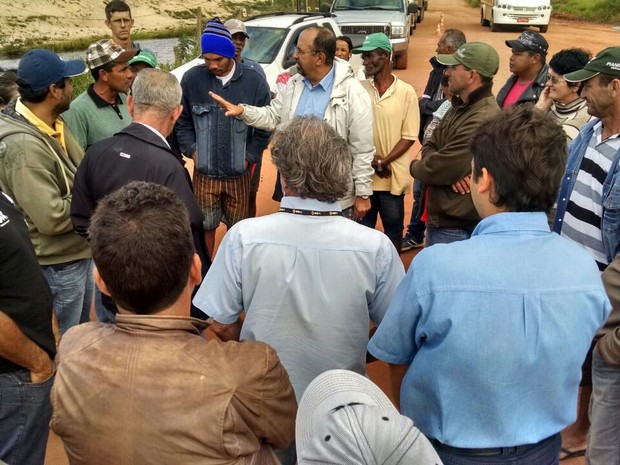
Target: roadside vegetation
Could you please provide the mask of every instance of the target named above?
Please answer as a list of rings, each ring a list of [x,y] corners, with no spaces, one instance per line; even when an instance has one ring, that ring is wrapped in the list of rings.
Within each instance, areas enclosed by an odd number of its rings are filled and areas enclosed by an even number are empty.
[[[132,38],[137,41],[146,39],[169,38],[180,37],[180,43],[175,49],[175,65],[183,63],[197,54],[196,33],[196,26],[187,23],[195,20],[198,13],[197,8],[180,11],[165,10],[164,13],[185,23],[186,24],[159,30],[145,31],[137,31],[132,34]],[[599,22],[620,22],[620,9],[618,5],[619,0],[550,0],[554,9],[554,13],[577,19]],[[251,2],[241,4],[233,0],[222,0],[221,5],[228,13],[223,17],[236,17],[240,18],[277,11],[294,11],[298,9],[312,11],[318,10],[319,4],[329,0],[255,0]],[[19,57],[28,50],[34,48],[47,48],[58,53],[79,50],[85,50],[89,44],[101,38],[101,36],[88,36],[56,41],[51,40],[47,37],[38,37],[21,41],[17,40],[0,47],[0,56],[10,57]],[[16,17],[14,27],[22,27],[36,19],[41,20],[46,18],[42,16],[28,17],[29,21],[18,21]],[[213,12],[203,10],[201,15],[203,22],[214,16]],[[480,0],[465,0],[473,7],[480,7]]]
[[[13,57],[19,57],[32,48],[45,48],[53,51],[57,53],[81,50],[86,50],[90,44],[102,38],[100,35],[77,38],[67,39],[60,41],[52,41],[45,37],[41,37],[29,39],[22,41],[17,40],[0,48],[0,56]],[[137,41],[147,39],[170,38],[178,37],[194,33],[195,27],[191,26],[179,26],[179,27],[150,31],[139,31],[132,34],[132,40]]]
[[[552,0],[551,2],[554,9],[554,13],[563,13],[581,19],[597,22],[609,22],[611,23],[620,21],[620,6],[618,0]]]
[[[620,9],[618,0],[550,0],[554,10],[553,15],[560,14],[573,18],[596,22],[601,22],[614,23],[620,21]],[[480,7],[480,1],[478,0],[465,0],[473,7]]]

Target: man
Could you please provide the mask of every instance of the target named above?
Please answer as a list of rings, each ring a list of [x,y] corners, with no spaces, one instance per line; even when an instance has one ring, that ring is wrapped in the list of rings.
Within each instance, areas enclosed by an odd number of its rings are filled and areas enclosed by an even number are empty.
[[[438,465],[442,462],[429,442],[412,423],[411,419],[401,415],[381,389],[366,377],[347,370],[329,370],[316,377],[305,391],[300,402],[296,424],[296,436],[299,465],[322,464],[371,464],[410,465]]]
[[[131,117],[127,109],[126,100],[126,95],[129,91],[134,75],[130,68],[128,61],[137,54],[139,50],[125,50],[111,40],[107,39],[96,42],[90,45],[87,51],[86,62],[95,82],[73,101],[70,110],[62,114],[84,151],[96,142],[111,136],[131,123]]]
[[[438,62],[448,66],[449,89],[452,95],[452,107],[443,118],[442,122],[422,148],[422,159],[411,163],[410,172],[413,177],[425,184],[425,202],[427,211],[426,232],[426,245],[430,246],[437,243],[446,243],[469,238],[480,218],[469,195],[463,195],[452,185],[469,176],[471,156],[468,143],[474,132],[490,117],[500,111],[492,94],[493,77],[498,70],[499,60],[497,52],[487,44],[479,42],[471,42],[463,45],[453,55],[437,55]]]
[[[482,219],[469,240],[427,248],[416,257],[368,347],[370,354],[391,364],[392,383],[403,414],[409,416],[434,445],[444,465],[492,463],[525,464],[557,464],[561,446],[560,431],[574,420],[581,364],[594,334],[611,310],[596,266],[587,251],[549,231],[546,214],[554,201],[566,158],[564,132],[548,114],[528,106],[517,106],[495,116],[480,127],[471,139],[472,164],[471,197]],[[505,143],[518,137],[519,143]]]
[[[112,36],[112,41],[121,47],[126,50],[139,49],[140,47],[131,40],[131,29],[134,25],[134,21],[131,14],[131,10],[128,4],[121,0],[113,0],[106,4],[105,10],[106,18],[105,24],[110,29]]]
[[[34,49],[23,55],[18,68],[18,84],[21,97],[11,101],[0,115],[0,188],[13,199],[25,218],[37,257],[53,295],[53,305],[57,315],[61,334],[79,322],[88,321],[92,297],[91,255],[88,243],[73,231],[70,216],[71,193],[75,174],[83,156],[83,152],[73,135],[59,115],[70,106],[73,89],[71,77],[82,74],[86,68],[81,60],[64,61],[56,54],[48,50]]]
[[[229,31],[235,48],[235,59],[238,63],[242,63],[255,70],[266,79],[266,76],[261,65],[255,61],[247,58],[243,58],[241,54],[246,45],[246,41],[250,38],[247,32],[247,28],[243,22],[237,19],[228,19],[224,24]],[[260,178],[262,163],[262,152],[257,162],[250,167],[252,174],[250,186],[248,217],[255,217],[257,209],[256,201]]]
[[[250,38],[245,25],[240,19],[229,19],[224,24],[230,33],[232,41],[235,47],[235,60],[239,63],[244,63],[250,68],[254,69],[266,79],[266,76],[262,67],[259,63],[248,58],[244,58],[241,54],[245,47],[247,42]]]
[[[506,45],[512,49],[509,65],[510,70],[512,74],[497,95],[497,103],[502,108],[506,108],[512,105],[527,102],[536,103],[545,87],[548,69],[546,62],[546,57],[548,50],[548,44],[545,38],[539,33],[525,29],[517,39],[505,41]]]
[[[612,313],[606,323],[592,356],[592,365],[593,389],[590,416],[591,425],[586,460],[591,465],[601,465],[612,463],[618,456],[620,446],[615,439],[620,429],[620,421],[618,417],[620,378],[620,270],[620,257],[617,257],[605,270],[602,275],[604,285],[613,307]]]
[[[71,205],[71,218],[77,233],[87,238],[91,217],[100,199],[131,181],[144,181],[158,183],[171,189],[184,203],[189,213],[195,249],[203,264],[202,275],[206,274],[210,261],[204,241],[203,214],[194,196],[189,176],[182,160],[173,153],[165,139],[171,132],[181,112],[181,88],[176,78],[169,73],[158,69],[146,69],[137,76],[132,87],[132,95],[128,96],[127,105],[134,122],[112,137],[99,142],[89,148],[76,174]],[[96,307],[100,322],[114,322],[114,304],[101,295],[105,309],[98,301]]]
[[[382,33],[367,35],[362,46],[353,50],[355,54],[361,53],[365,72],[369,79],[362,82],[369,95],[373,108],[373,140],[376,152],[372,165],[375,171],[373,178],[373,194],[371,198],[371,209],[360,222],[371,228],[375,227],[378,215],[380,215],[385,233],[390,239],[399,253],[401,249],[404,217],[404,194],[409,191],[410,179],[408,170],[409,160],[408,153],[417,138],[420,117],[417,102],[417,96],[413,87],[398,79],[391,71],[390,66],[392,55],[392,47],[388,37]]]
[[[424,142],[424,132],[433,119],[433,115],[446,100],[443,90],[442,81],[447,66],[438,62],[434,55],[429,61],[432,69],[423,94],[418,100],[420,112],[420,130],[419,137],[420,143]],[[407,251],[424,246],[425,222],[421,219],[422,214],[421,207],[421,196],[423,189],[423,183],[416,179],[414,180],[413,195],[414,201],[410,221],[408,225],[406,234],[402,241],[402,251]],[[448,29],[443,33],[438,42],[436,49],[436,54],[452,54],[466,42],[465,34],[457,29]]]
[[[269,88],[264,78],[254,70],[234,60],[235,48],[229,32],[217,18],[208,22],[202,35],[201,48],[205,66],[197,66],[189,70],[182,78],[181,85],[183,92],[183,110],[175,128],[175,134],[182,152],[195,160],[194,185],[196,196],[205,216],[204,224],[205,238],[209,253],[213,254],[215,243],[215,230],[222,221],[229,228],[248,216],[250,194],[251,166],[260,159],[268,141],[269,133],[248,126],[240,120],[225,117],[218,104],[209,96],[209,92],[216,92],[236,103],[267,105],[270,100]]]
[[[295,398],[287,375],[274,350],[261,342],[225,343],[204,339],[205,322],[189,317],[192,290],[200,281],[200,258],[195,254],[186,207],[168,188],[152,183],[132,182],[100,201],[91,223],[90,238],[96,267],[95,278],[100,289],[114,298],[120,308],[116,324],[89,323],[65,334],[58,349],[58,369],[52,393],[53,416],[50,427],[62,440],[72,465],[99,465],[117,463],[249,464],[276,463],[272,448],[284,448],[294,439]]]
[[[419,99],[420,115],[421,119],[419,140],[423,139],[424,131],[432,119],[434,113],[441,105],[446,100],[442,90],[441,79],[448,67],[438,61],[435,55],[428,60],[432,68],[423,94]],[[435,54],[454,54],[466,41],[465,33],[458,29],[447,29],[441,36],[437,43]]]
[[[315,117],[296,117],[287,125],[276,130],[271,143],[272,158],[281,175],[285,195],[278,213],[241,222],[226,234],[210,269],[194,300],[195,305],[213,318],[212,330],[223,340],[251,339],[263,341],[275,348],[288,372],[298,399],[312,379],[325,370],[339,368],[365,373],[369,320],[379,324],[395,289],[404,273],[402,263],[390,241],[384,234],[341,217],[341,207],[337,201],[348,189],[352,157],[347,144],[329,124]],[[244,309],[246,313],[243,324],[238,318]]]
[[[310,115],[325,119],[347,142],[353,155],[351,188],[340,200],[344,216],[362,219],[370,209],[369,197],[372,193],[372,184],[374,148],[372,138],[372,111],[368,95],[347,64],[339,60],[335,60],[336,39],[332,31],[323,27],[309,27],[300,34],[294,57],[297,63],[298,74],[291,77],[282,93],[278,94],[267,107],[259,108],[248,105],[236,105],[213,93],[211,96],[226,110],[226,116],[237,116],[251,126],[271,130],[297,116]],[[273,199],[279,201],[282,197],[281,187],[277,184]]]
[[[559,194],[554,230],[563,236],[583,246],[594,258],[602,272],[620,253],[620,227],[616,194],[618,188],[620,165],[620,47],[610,47],[600,52],[580,70],[563,76],[567,81],[584,83],[581,96],[587,103],[588,113],[596,118],[582,127],[581,131],[570,146],[568,161]],[[585,449],[588,426],[588,399],[592,390],[590,353],[584,364],[580,410],[577,421],[564,435],[564,448],[571,452]],[[611,463],[605,450],[608,446],[603,439],[607,421],[598,414],[592,416],[591,438],[594,442],[588,453],[591,463]],[[592,401],[593,411],[608,410],[604,407],[608,394],[599,392]],[[601,377],[609,362],[600,364]]]
[[[49,396],[53,378],[56,348],[52,325],[52,298],[49,287],[40,269],[29,235],[28,228],[23,216],[15,207],[10,199],[0,191],[0,397],[1,401],[0,416],[0,461],[5,461],[13,465],[43,465],[49,432],[49,421],[51,417],[51,407]]]
[[[128,61],[130,68],[134,76],[144,69],[158,68],[157,59],[152,52],[142,48],[138,54]]]

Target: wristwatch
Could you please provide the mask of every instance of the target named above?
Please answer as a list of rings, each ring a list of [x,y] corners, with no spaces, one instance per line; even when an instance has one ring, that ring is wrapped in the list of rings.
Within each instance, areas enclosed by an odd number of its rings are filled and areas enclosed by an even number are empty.
[[[376,171],[381,172],[383,168],[382,167],[382,163],[380,158],[378,161],[377,159],[377,167]]]

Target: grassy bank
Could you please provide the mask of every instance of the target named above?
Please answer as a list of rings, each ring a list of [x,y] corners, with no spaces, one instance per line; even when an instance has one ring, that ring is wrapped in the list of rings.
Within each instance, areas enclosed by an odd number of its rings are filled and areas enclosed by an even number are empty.
[[[618,0],[552,0],[551,2],[554,8],[554,13],[562,13],[582,19],[595,22],[607,22],[612,23],[620,21],[620,9]]]
[[[39,39],[28,39],[24,41],[16,41],[10,44],[0,48],[0,56],[13,57],[19,57],[32,48],[43,48],[52,50],[58,53],[63,52],[86,50],[90,44],[105,37],[99,35],[95,36],[91,36],[64,40],[60,41],[46,41]],[[139,31],[132,34],[132,40],[137,41],[147,39],[171,38],[195,34],[195,26],[181,26],[177,27],[170,27],[165,29],[149,31]]]
[[[550,0],[554,10],[554,14],[562,14],[579,19],[597,22],[611,23],[620,22],[620,9],[618,0]],[[480,1],[478,0],[466,0],[473,7],[480,7]]]

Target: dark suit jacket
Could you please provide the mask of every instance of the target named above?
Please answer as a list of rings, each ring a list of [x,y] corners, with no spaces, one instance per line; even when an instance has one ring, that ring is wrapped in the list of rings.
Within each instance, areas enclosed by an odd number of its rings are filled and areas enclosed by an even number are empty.
[[[113,136],[96,143],[88,149],[82,162],[79,167],[74,181],[71,208],[71,218],[76,232],[83,236],[87,236],[90,220],[99,199],[132,181],[145,181],[164,185],[178,195],[188,210],[196,250],[202,261],[202,275],[205,275],[211,263],[204,241],[203,213],[195,198],[192,188],[191,180],[182,159],[169,148],[164,140],[143,124],[134,122]]]

